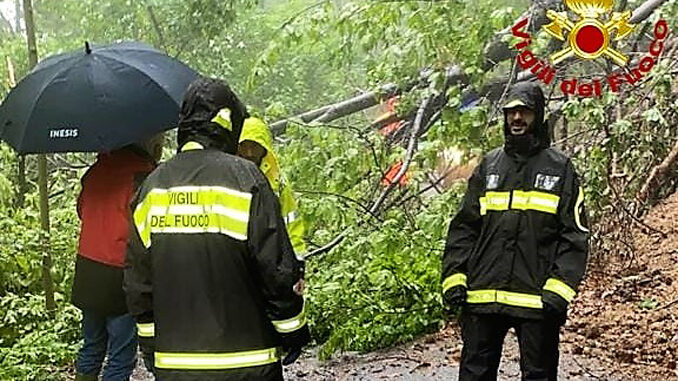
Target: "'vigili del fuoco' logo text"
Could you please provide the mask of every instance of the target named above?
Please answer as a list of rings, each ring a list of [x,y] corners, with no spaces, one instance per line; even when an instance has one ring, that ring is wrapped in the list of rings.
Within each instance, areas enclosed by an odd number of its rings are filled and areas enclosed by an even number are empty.
[[[529,19],[522,19],[512,27],[512,34],[520,39],[514,47],[519,51],[517,58],[518,63],[524,70],[530,70],[543,84],[550,85],[557,77],[557,65],[569,58],[574,57],[586,60],[592,60],[602,58],[610,60],[620,68],[608,75],[586,80],[575,77],[560,81],[560,90],[567,95],[578,95],[584,97],[601,96],[606,85],[611,91],[617,94],[624,84],[634,85],[639,81],[653,68],[664,49],[664,42],[669,32],[667,21],[661,19],[654,24],[653,38],[648,51],[640,60],[632,61],[622,52],[614,48],[612,42],[625,39],[634,29],[635,25],[630,23],[631,12],[615,12],[608,16],[614,5],[614,0],[565,0],[565,4],[571,12],[578,16],[575,20],[570,19],[567,12],[547,11],[547,17],[552,21],[542,29],[551,37],[564,42],[563,49],[549,56],[550,62],[539,58],[529,49],[532,39],[530,34],[524,31]]]

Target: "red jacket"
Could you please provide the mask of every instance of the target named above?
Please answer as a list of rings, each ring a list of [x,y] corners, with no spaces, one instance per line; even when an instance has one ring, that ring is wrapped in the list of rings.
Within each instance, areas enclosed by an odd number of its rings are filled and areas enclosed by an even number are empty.
[[[129,230],[130,214],[130,203],[137,187],[148,174],[155,168],[155,164],[148,156],[144,156],[129,148],[125,148],[105,154],[99,154],[96,162],[82,178],[82,190],[78,199],[78,214],[81,220],[81,229],[78,252],[81,256],[100,263],[120,268],[124,268],[127,241]]]

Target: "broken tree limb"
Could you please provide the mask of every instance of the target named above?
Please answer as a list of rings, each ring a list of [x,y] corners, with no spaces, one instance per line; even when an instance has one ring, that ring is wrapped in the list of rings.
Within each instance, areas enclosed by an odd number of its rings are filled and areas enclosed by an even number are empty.
[[[633,24],[636,24],[641,22],[648,18],[657,8],[664,4],[668,0],[648,0],[639,6],[632,12],[632,16],[629,21]]]
[[[494,34],[490,43],[485,46],[484,51],[484,57],[483,70],[490,70],[499,63],[511,58],[515,57],[515,51],[503,40],[506,36],[511,34],[513,24]],[[532,16],[533,18],[530,29],[533,32],[538,30],[550,20],[546,17],[546,11],[561,2],[558,0],[547,0],[545,1],[535,1],[531,7],[517,18],[516,22]]]
[[[289,122],[296,119],[306,123],[316,122],[321,123],[329,122],[373,106],[385,99],[400,93],[397,85],[391,84],[387,84],[374,91],[363,94],[347,100],[303,113],[291,118],[278,121],[271,124],[271,129],[274,135],[278,135],[284,133]]]
[[[667,174],[672,166],[678,161],[678,139],[672,149],[663,161],[652,169],[645,183],[637,195],[636,198],[642,203],[647,201],[653,189],[656,189],[663,179]]]
[[[402,166],[394,178],[390,182],[370,208],[370,214],[376,214],[388,195],[399,182],[401,178],[405,175],[413,159],[417,144],[418,139],[420,135],[419,132],[421,130],[424,123],[424,117],[428,107],[429,103],[433,100],[434,96],[428,96],[421,104],[417,113],[413,127],[410,133],[410,136],[406,153]]]
[[[306,112],[293,117],[272,123],[270,127],[274,135],[283,134],[290,121],[299,120],[305,123],[327,123],[363,110],[376,105],[386,99],[417,87],[429,84],[429,79],[435,71],[428,71],[423,73],[419,80],[400,87],[394,84],[388,84],[381,86],[378,90],[370,92],[351,98],[347,100]],[[446,84],[468,83],[468,79],[459,66],[451,66],[446,71]]]
[[[419,137],[421,136],[419,132],[422,128],[425,128],[424,124],[430,124],[436,120],[435,116],[425,123],[425,115],[431,102],[435,98],[434,94],[425,98],[422,102],[417,113],[414,126],[410,132],[410,138],[403,165],[389,185],[385,188],[377,199],[371,206],[368,211],[368,218],[359,223],[359,225],[367,221],[370,217],[374,217],[378,215],[378,211],[388,195],[397,184],[407,171],[413,159]],[[310,252],[304,257],[307,259],[314,257],[327,252],[334,248],[345,239],[349,229],[347,227],[331,241],[325,245]]]

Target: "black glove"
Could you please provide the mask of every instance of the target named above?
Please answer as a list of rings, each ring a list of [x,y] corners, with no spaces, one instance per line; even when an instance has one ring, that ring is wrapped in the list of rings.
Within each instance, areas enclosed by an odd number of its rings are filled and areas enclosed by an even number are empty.
[[[443,296],[444,301],[448,314],[452,316],[457,316],[460,312],[462,307],[465,305],[466,301],[467,292],[466,287],[459,285],[446,291]]]
[[[565,299],[558,295],[550,291],[544,290],[542,295],[543,311],[544,315],[546,319],[550,319],[560,325],[564,324],[566,320],[568,303]]]
[[[282,346],[283,352],[287,354],[282,361],[282,365],[286,366],[295,362],[301,355],[303,346],[309,343],[311,339],[310,332],[308,326],[304,325],[303,327],[291,333],[283,335],[282,340]]]

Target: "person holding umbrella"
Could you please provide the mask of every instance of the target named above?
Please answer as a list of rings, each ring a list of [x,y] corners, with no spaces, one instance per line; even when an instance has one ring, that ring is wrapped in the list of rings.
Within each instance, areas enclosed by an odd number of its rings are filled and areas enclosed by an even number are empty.
[[[164,381],[203,380],[241,380],[278,381],[283,379],[279,348],[288,354],[282,365],[293,362],[310,338],[302,294],[293,287],[301,280],[303,264],[295,257],[277,199],[268,182],[256,165],[235,155],[244,120],[249,116],[246,109],[224,80],[201,78],[189,85],[181,108],[178,135],[179,152],[147,177],[132,203],[134,212],[124,277],[124,287],[130,312],[136,319],[143,353],[153,352],[155,373]]]
[[[82,178],[82,189],[77,202],[78,215],[82,221],[72,294],[72,303],[82,310],[82,332],[84,343],[78,353],[76,365],[76,381],[97,381],[104,359],[108,353],[108,361],[103,376],[103,381],[128,380],[135,366],[137,347],[135,320],[128,314],[122,287],[123,271],[130,220],[129,205],[134,193],[142,181],[155,167],[160,158],[162,150],[162,133],[140,144],[133,144],[108,153],[100,153],[96,161]]]
[[[198,75],[194,70],[177,60],[143,43],[126,41],[105,45],[91,45],[86,42],[84,48],[46,58],[14,87],[0,105],[0,138],[22,154],[68,152],[104,152],[83,179],[83,190],[77,207],[83,222],[72,299],[83,311],[85,344],[80,352],[77,364],[78,380],[95,380],[109,342],[109,365],[104,375],[104,380],[128,379],[136,352],[133,323],[124,315],[126,308],[120,288],[129,216],[128,203],[135,187],[145,175],[155,167],[159,145],[157,140],[145,143],[136,143],[176,126],[182,97],[188,86]],[[42,226],[49,231],[49,216],[46,165],[39,166]]]

